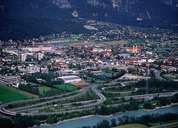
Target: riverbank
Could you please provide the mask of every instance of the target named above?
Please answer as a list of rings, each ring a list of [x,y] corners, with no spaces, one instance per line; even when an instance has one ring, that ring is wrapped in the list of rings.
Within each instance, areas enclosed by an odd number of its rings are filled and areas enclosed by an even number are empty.
[[[91,115],[80,117],[75,118],[71,119],[64,120],[54,124],[43,124],[39,127],[42,128],[76,128],[86,126],[93,126],[102,121],[105,120],[111,121],[111,119],[115,119],[117,120],[127,116],[131,118],[136,118],[141,117],[147,115],[157,115],[161,114],[162,115],[170,113],[177,114],[178,114],[178,104],[174,104],[174,105],[165,106],[151,110],[139,110],[135,111],[121,112],[105,116],[99,115]],[[34,126],[33,128],[38,128]],[[116,122],[119,123],[119,121]]]

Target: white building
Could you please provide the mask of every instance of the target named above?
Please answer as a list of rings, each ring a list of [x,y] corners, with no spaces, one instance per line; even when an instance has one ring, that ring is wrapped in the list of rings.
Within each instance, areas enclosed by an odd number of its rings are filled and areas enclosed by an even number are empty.
[[[69,76],[66,76],[58,77],[64,81],[64,83],[77,83],[82,81],[82,79],[80,77],[73,75]]]
[[[40,69],[42,73],[48,73],[49,69],[48,71],[47,65],[46,67],[41,67]]]
[[[140,80],[149,79],[150,77],[141,76],[130,74],[126,74],[124,75],[118,79],[122,80]]]
[[[19,71],[23,72],[24,73],[35,73],[40,72],[40,66],[29,64],[31,65],[25,66],[18,66]]]
[[[38,52],[37,54],[36,52],[37,58],[38,60],[42,60],[44,56],[44,53],[42,52]]]
[[[20,53],[19,55],[19,59],[21,62],[25,62],[27,58],[27,55],[29,54],[24,53]]]
[[[29,73],[35,73],[40,72],[40,67],[36,65],[29,65],[28,67],[27,65],[26,71]]]
[[[20,76],[0,76],[0,83],[4,84],[5,85],[14,86],[12,87],[18,88],[22,80],[21,80]]]
[[[127,53],[123,53],[118,55],[120,56],[118,57],[122,57],[124,59],[132,57],[131,56],[131,55]]]
[[[42,52],[40,51],[48,52],[52,52],[54,49],[51,47],[40,46],[38,47],[30,47],[24,48],[22,49],[30,52]]]

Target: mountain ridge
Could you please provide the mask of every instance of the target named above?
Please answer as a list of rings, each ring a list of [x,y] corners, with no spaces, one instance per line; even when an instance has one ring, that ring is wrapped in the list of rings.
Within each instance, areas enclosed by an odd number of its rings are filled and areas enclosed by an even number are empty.
[[[73,24],[72,19],[78,20],[81,18],[86,19],[90,19],[102,21],[111,22],[120,24],[133,25],[164,27],[168,28],[174,26],[178,23],[178,17],[177,19],[178,13],[176,3],[171,3],[172,0],[113,0],[79,0],[63,0],[21,0],[16,1],[14,0],[2,0],[0,3],[0,12],[1,20],[0,26],[2,26],[0,29],[0,40],[2,36],[6,36],[6,29],[10,35],[16,31],[24,31],[29,28],[21,26],[21,30],[15,21],[12,25],[9,25],[8,22],[13,20],[18,22],[19,25],[24,23],[24,26],[28,26],[30,24],[30,28],[37,27],[33,23],[39,20],[55,20],[57,25],[58,20],[64,20],[64,22],[69,21]],[[48,23],[44,21],[46,30],[47,32],[49,27],[47,25]],[[49,24],[52,28],[54,26],[50,24]],[[16,29],[11,29],[16,26]],[[32,23],[27,23],[30,21]],[[59,22],[63,24],[62,21]],[[3,25],[6,24],[6,26]],[[38,33],[41,34],[41,32]],[[59,25],[60,28],[60,23]],[[40,26],[39,28],[40,31]]]

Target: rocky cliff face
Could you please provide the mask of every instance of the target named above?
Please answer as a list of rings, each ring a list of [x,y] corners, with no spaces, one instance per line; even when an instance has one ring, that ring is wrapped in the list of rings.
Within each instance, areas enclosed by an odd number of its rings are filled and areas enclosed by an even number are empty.
[[[118,23],[122,24],[150,26],[160,26],[162,27],[175,25],[178,21],[177,16],[178,18],[178,13],[176,5],[177,5],[176,0],[0,0],[0,12],[1,20],[5,22],[8,30],[12,28],[12,26],[17,29],[15,21],[11,26],[8,23],[7,19],[14,20],[20,24],[20,22],[24,22],[21,28],[31,23],[30,28],[33,28],[33,23],[36,24],[36,19],[43,22],[46,20],[61,20],[61,22],[76,20],[80,18],[89,19],[93,19],[102,21],[106,21]],[[3,25],[4,30],[4,24],[0,23],[0,27]],[[48,24],[46,21],[46,27]],[[48,31],[48,29],[45,30]],[[49,26],[52,27],[54,26]],[[13,31],[15,30],[10,30]]]
[[[8,16],[13,16],[15,17],[20,15],[30,17],[28,16],[39,17],[61,17],[61,12],[68,17],[72,16],[72,12],[75,11],[73,10],[78,11],[80,16],[86,18],[97,18],[106,20],[111,17],[113,20],[119,18],[117,17],[123,16],[133,18],[139,18],[152,20],[166,18],[170,20],[174,19],[177,12],[177,9],[172,7],[177,4],[173,2],[175,0],[7,0],[3,2],[1,2],[0,5],[1,11],[4,11],[4,8],[6,8],[6,12]]]

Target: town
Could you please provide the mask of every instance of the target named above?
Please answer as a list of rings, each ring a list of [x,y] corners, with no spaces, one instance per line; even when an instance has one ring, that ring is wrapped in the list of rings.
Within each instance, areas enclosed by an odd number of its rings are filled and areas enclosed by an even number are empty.
[[[1,94],[0,99],[1,106],[0,113],[9,116],[14,116],[18,115],[25,116],[44,117],[40,120],[44,120],[48,123],[55,123],[56,121],[94,114],[106,115],[118,112],[146,109],[150,110],[167,106],[175,106],[178,102],[178,35],[172,31],[168,30],[143,28],[117,25],[106,23],[89,21],[86,28],[92,28],[97,31],[89,34],[55,34],[47,36],[43,36],[35,39],[20,41],[0,41],[0,90]]]

